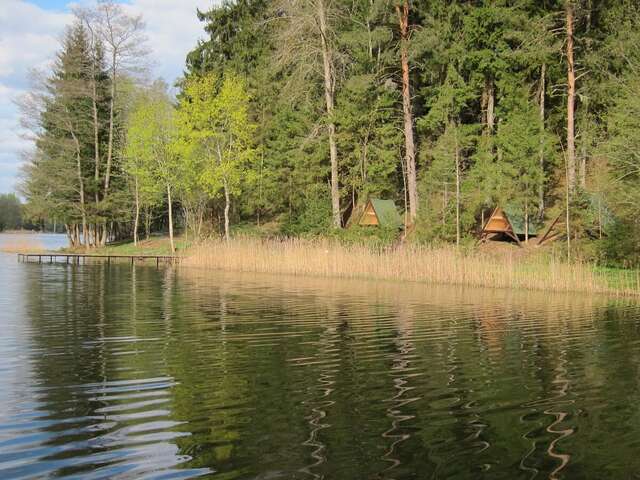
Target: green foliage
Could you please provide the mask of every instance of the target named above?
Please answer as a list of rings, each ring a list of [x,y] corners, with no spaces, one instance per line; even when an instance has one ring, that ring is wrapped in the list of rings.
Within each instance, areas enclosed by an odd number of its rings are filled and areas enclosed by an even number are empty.
[[[411,101],[417,153],[420,201],[415,238],[425,242],[465,242],[476,233],[481,217],[497,205],[512,205],[543,221],[564,211],[566,198],[565,144],[567,132],[565,2],[432,0],[410,3],[408,41],[401,38],[395,2],[380,0],[336,0],[332,2],[229,0],[198,14],[207,35],[187,56],[185,78],[181,80],[177,111],[162,86],[139,87],[129,80],[119,81],[112,193],[102,198],[109,86],[102,46],[92,43],[81,25],[72,26],[46,84],[38,117],[37,149],[25,168],[24,190],[28,216],[54,218],[69,225],[113,220],[129,223],[135,185],[145,208],[164,209],[165,186],[171,186],[187,229],[201,237],[202,223],[216,224],[223,214],[237,224],[279,225],[286,235],[328,235],[331,220],[328,124],[335,126],[341,211],[348,212],[369,195],[404,203],[406,196],[400,44],[408,46]],[[586,255],[626,264],[609,239],[631,235],[625,242],[630,253],[638,233],[633,225],[640,216],[640,81],[640,15],[634,2],[575,2],[575,52],[577,72],[576,138],[581,184],[569,201],[573,243]],[[387,243],[387,234],[378,230],[356,228],[336,234],[347,242],[374,237]],[[323,76],[326,60],[333,69],[326,85]],[[97,139],[92,127],[94,109],[99,117]],[[318,7],[325,8],[323,31]],[[327,94],[335,106],[328,115]]]
[[[106,119],[106,93],[108,82],[102,59],[103,54],[98,43],[93,51],[86,31],[81,24],[77,23],[68,29],[51,74],[46,80],[42,92],[34,92],[30,107],[33,111],[25,111],[36,125],[36,151],[25,168],[24,182],[21,188],[29,201],[28,210],[31,216],[48,219],[57,219],[65,223],[79,223],[83,212],[89,220],[94,216],[100,216],[101,208],[100,204],[88,205],[88,199],[94,197],[99,186],[95,180],[95,165],[93,161],[95,145],[93,126],[93,104],[89,85],[95,76],[97,95],[97,114],[102,119]],[[105,141],[105,132],[103,128],[98,131],[98,143],[101,147]],[[86,203],[83,208],[80,203],[80,183],[83,187]],[[99,178],[102,171],[99,167],[97,173]]]
[[[225,188],[232,195],[239,195],[243,187],[255,183],[255,172],[253,164],[256,158],[256,152],[252,145],[252,138],[255,128],[249,117],[249,97],[245,89],[244,82],[236,75],[228,73],[220,83],[216,75],[210,74],[200,78],[194,78],[186,83],[179,111],[179,122],[181,139],[177,146],[181,154],[187,158],[197,156],[203,160],[199,181],[213,198],[218,195]]]
[[[308,188],[303,199],[303,205],[300,209],[300,213],[293,215],[285,215],[283,225],[281,227],[283,234],[293,236],[315,236],[324,234],[331,230],[331,204],[327,193],[328,187],[321,185],[317,185]]]
[[[158,165],[158,160],[169,153],[161,150],[163,146],[167,149],[171,133],[163,131],[172,128],[171,121],[171,111],[172,107],[162,87],[156,85],[155,89],[139,91],[128,118],[127,124],[125,145],[123,150],[124,158],[124,170],[132,179],[138,191],[141,205],[145,207],[151,207],[160,203],[163,197],[165,184],[161,180],[161,169],[157,169]],[[168,135],[166,140],[161,140]]]
[[[355,75],[346,82],[339,98],[339,107],[336,114],[339,148],[342,155],[344,193],[357,192],[358,198],[366,198],[371,195],[397,199],[398,194],[396,186],[399,166],[397,156],[402,140],[399,120],[392,107],[398,102],[397,92],[377,83],[376,78],[372,75]]]
[[[392,227],[363,226],[355,225],[345,229],[332,232],[332,236],[337,239],[342,243],[348,245],[352,245],[365,246],[372,249],[384,249],[392,246],[398,241],[401,231]]]
[[[637,268],[640,264],[640,226],[638,222],[625,220],[617,220],[612,224],[608,230],[607,235],[599,244],[599,254],[604,265],[627,268]]]
[[[160,90],[143,93],[136,103],[129,117],[126,146],[124,150],[128,173],[139,180],[140,189],[151,202],[157,199],[161,192],[166,190],[167,185],[173,187],[180,180],[180,163],[174,149],[177,132],[175,109],[165,91]]]
[[[22,206],[20,201],[15,194],[0,194],[0,232],[4,230],[9,230],[20,229],[23,223],[22,214]]]

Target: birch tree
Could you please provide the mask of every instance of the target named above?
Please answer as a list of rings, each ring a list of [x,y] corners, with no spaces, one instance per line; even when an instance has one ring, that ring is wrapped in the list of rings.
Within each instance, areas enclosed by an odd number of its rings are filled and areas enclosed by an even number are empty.
[[[220,84],[217,75],[208,75],[201,78],[194,78],[187,82],[179,111],[179,121],[181,137],[181,155],[186,158],[195,155],[201,156],[204,160],[203,169],[200,175],[200,181],[214,198],[222,192],[224,199],[224,234],[227,242],[230,238],[230,213],[232,197],[240,193],[242,185],[252,181],[256,174],[249,167],[257,155],[252,145],[252,137],[255,127],[249,117],[249,98],[242,80],[234,74],[228,73]]]
[[[135,218],[134,234],[137,242],[137,233],[141,204],[151,201],[163,190],[166,195],[168,210],[168,222],[171,251],[175,253],[173,208],[176,186],[179,182],[180,172],[179,159],[175,151],[176,133],[177,135],[175,109],[165,91],[151,91],[139,98],[129,116],[125,152],[127,160],[126,166],[128,172],[134,180],[136,213]]]
[[[145,26],[141,15],[136,16],[127,14],[122,6],[111,0],[101,0],[95,9],[84,14],[88,23],[93,25],[92,29],[105,47],[106,55],[108,59],[108,69],[110,80],[108,135],[103,186],[103,200],[109,196],[114,156],[114,147],[116,115],[116,107],[118,88],[118,79],[120,75],[137,70],[144,66],[145,57],[148,52],[144,30]],[[105,224],[100,241],[101,246],[106,243],[107,230]]]

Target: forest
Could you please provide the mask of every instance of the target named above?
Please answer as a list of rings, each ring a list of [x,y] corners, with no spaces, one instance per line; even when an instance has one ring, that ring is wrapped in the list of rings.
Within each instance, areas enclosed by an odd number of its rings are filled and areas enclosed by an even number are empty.
[[[17,230],[23,228],[22,215],[22,206],[18,197],[14,194],[0,194],[0,232],[7,230]]]
[[[138,239],[155,231],[169,231],[173,247],[174,230],[191,239],[232,236],[237,232],[276,236],[329,236],[350,241],[396,233],[347,226],[350,214],[369,197],[392,199],[403,209],[408,241],[429,244],[473,244],[483,219],[496,206],[509,205],[522,211],[525,219],[542,224],[560,215],[566,218],[574,256],[606,265],[633,267],[640,264],[640,76],[640,6],[637,0],[234,0],[197,14],[204,28],[203,38],[186,57],[183,76],[172,89],[160,80],[151,81],[144,65],[149,48],[142,17],[132,17],[110,0],[76,11],[51,70],[35,75],[31,92],[21,100],[24,121],[37,147],[27,157],[21,187],[27,216],[64,224],[72,245],[94,248],[120,237]]]

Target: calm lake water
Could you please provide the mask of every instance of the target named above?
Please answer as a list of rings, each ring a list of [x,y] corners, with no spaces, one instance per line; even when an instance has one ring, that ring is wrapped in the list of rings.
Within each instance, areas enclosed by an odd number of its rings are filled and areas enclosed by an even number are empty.
[[[463,479],[640,478],[640,307],[633,303],[590,297],[385,283],[343,281],[197,272],[151,266],[19,264],[14,255],[0,255],[0,479],[55,478],[368,479],[457,478]],[[60,246],[64,237],[38,237],[47,245]]]

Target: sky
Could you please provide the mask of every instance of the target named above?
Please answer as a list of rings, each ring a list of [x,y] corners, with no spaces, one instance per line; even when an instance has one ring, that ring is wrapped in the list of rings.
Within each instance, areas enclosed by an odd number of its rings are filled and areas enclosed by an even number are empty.
[[[33,147],[24,137],[20,127],[19,112],[14,103],[29,87],[29,71],[34,68],[45,69],[50,65],[59,47],[61,37],[65,28],[72,20],[71,10],[74,5],[92,3],[88,0],[0,0],[0,194],[15,191],[21,162],[21,153]],[[198,39],[204,36],[203,26],[196,17],[196,9],[209,10],[216,0],[122,0],[123,7],[134,14],[142,13],[146,24],[146,31],[151,51],[152,76],[164,78],[170,85],[182,73],[186,53],[194,47]]]

